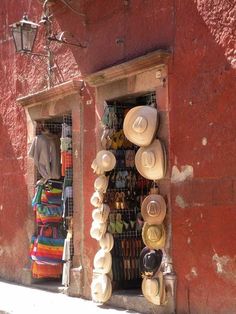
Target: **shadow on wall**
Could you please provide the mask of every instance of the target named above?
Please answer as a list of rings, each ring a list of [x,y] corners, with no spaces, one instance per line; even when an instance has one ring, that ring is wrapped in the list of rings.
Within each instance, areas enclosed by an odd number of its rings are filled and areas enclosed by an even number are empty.
[[[17,151],[18,147],[13,147],[21,144],[25,141],[26,143],[26,135],[22,129],[21,135],[16,133],[16,128],[14,132],[14,122],[11,126],[10,124],[9,114],[7,123],[3,122],[2,117],[0,117],[0,132],[1,136],[0,147],[0,228],[0,277],[9,280],[20,280],[22,269],[28,261],[28,253],[29,243],[27,231],[29,222],[29,215],[27,198],[27,187],[25,181],[25,153],[26,145],[20,146],[21,152]],[[21,143],[17,143],[17,140],[21,141]]]

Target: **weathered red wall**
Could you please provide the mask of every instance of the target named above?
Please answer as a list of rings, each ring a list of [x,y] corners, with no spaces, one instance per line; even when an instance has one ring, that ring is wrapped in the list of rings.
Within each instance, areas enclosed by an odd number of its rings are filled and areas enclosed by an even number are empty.
[[[75,14],[59,4],[55,9],[56,27],[63,30],[69,30],[83,43],[87,43],[87,49],[82,49],[54,44],[57,60],[56,82],[60,82],[79,75],[80,71],[84,75],[143,54],[159,48],[166,48],[172,52],[169,75],[170,127],[169,167],[173,172],[171,189],[173,238],[173,259],[178,278],[177,305],[179,313],[234,313],[236,308],[236,261],[234,245],[236,238],[236,232],[234,227],[236,159],[234,118],[236,114],[234,86],[235,82],[235,53],[233,49],[235,42],[235,16],[236,10],[233,1],[194,0],[138,0],[132,1],[96,0],[96,4],[92,1],[81,1],[75,5],[86,17]],[[16,1],[3,0],[1,5],[0,42],[2,79],[0,84],[1,102],[0,111],[1,115],[0,174],[1,185],[0,200],[0,276],[7,278],[18,278],[17,271],[27,264],[27,226],[25,226],[28,217],[27,188],[25,184],[26,164],[26,131],[24,111],[15,104],[16,97],[41,89],[45,84],[43,60],[16,55],[9,35],[8,24],[20,19],[24,11],[29,12],[30,18],[39,19],[41,12],[39,3],[25,0],[15,6]],[[85,184],[84,188],[85,206],[85,222],[87,226],[84,261],[92,258],[96,242],[89,238],[89,228],[91,221],[91,210],[88,198],[93,190],[92,184],[94,179],[90,168],[95,142],[95,130],[91,124],[91,114],[95,116],[95,112],[85,105],[85,138],[84,149],[89,148],[84,162]],[[192,178],[186,178],[184,169],[192,170]],[[117,38],[124,41],[117,43]]]

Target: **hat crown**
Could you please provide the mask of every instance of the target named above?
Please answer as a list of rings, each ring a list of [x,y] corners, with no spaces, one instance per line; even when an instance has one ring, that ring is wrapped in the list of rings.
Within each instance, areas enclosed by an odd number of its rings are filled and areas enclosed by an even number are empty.
[[[160,215],[161,210],[161,206],[160,203],[155,200],[150,201],[147,205],[147,213],[151,216],[153,217],[156,216]]]
[[[105,153],[102,157],[102,166],[104,167],[108,167],[110,164],[111,160],[109,155]]]
[[[106,176],[104,175],[99,175],[101,176],[97,177],[94,183],[94,186],[96,190],[98,190],[105,189],[107,184],[107,180],[108,181]]]
[[[156,268],[159,263],[156,253],[153,251],[152,251],[148,253],[144,256],[144,265],[147,270],[148,271],[152,271]]]
[[[162,233],[161,235],[161,230],[155,226],[150,226],[147,231],[147,235],[148,239],[152,242],[159,241],[161,239]]]
[[[146,130],[148,123],[147,119],[142,116],[138,116],[134,121],[132,127],[135,132],[140,134],[144,132]]]
[[[153,151],[144,151],[141,156],[141,162],[143,166],[143,167],[148,168],[149,168],[149,169],[154,167],[156,162],[155,153],[154,155]]]

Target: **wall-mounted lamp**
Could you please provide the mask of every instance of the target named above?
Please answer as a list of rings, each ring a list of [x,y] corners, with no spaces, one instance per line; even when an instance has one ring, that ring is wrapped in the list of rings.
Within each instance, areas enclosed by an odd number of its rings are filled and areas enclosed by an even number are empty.
[[[39,24],[34,23],[28,20],[27,14],[26,16],[25,14],[21,20],[9,26],[12,28],[12,33],[16,50],[16,52],[20,52],[29,53],[33,51],[33,48],[37,33]]]
[[[51,0],[46,0],[43,5],[43,15],[39,23],[39,24],[33,22],[29,20],[27,15],[25,13],[22,19],[18,22],[14,23],[10,26],[17,54],[18,53],[23,53],[46,57],[48,58],[48,88],[53,87],[52,74],[54,66],[53,58],[53,54],[50,48],[50,42],[53,41],[58,43],[76,46],[80,48],[86,48],[86,45],[83,45],[75,40],[73,36],[69,33],[65,32],[61,32],[57,34],[53,33],[52,28],[52,15],[49,8],[48,4]],[[40,23],[44,26],[46,30],[46,37],[45,54],[43,53],[33,52],[34,45]]]

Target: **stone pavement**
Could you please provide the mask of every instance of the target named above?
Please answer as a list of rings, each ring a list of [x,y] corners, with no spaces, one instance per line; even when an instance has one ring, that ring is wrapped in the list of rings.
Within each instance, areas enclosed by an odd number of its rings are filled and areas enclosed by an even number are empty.
[[[98,306],[91,301],[78,298],[70,297],[65,294],[61,293],[55,293],[38,289],[34,287],[27,287],[19,285],[12,283],[4,282],[0,281],[0,314],[70,314],[93,314],[91,313],[101,314],[136,313],[136,314],[140,312],[135,312],[103,305],[104,306]]]

